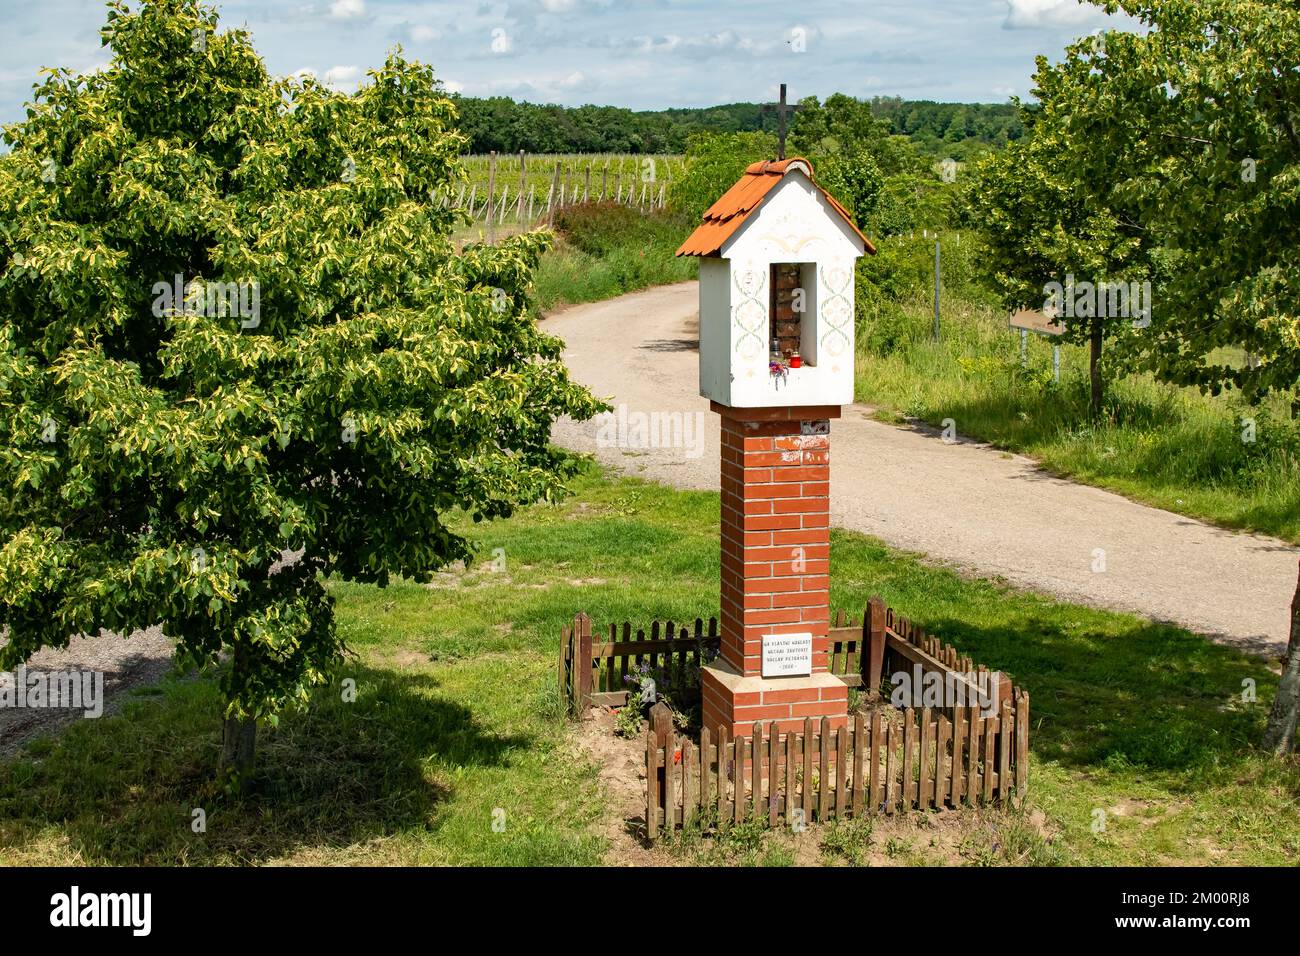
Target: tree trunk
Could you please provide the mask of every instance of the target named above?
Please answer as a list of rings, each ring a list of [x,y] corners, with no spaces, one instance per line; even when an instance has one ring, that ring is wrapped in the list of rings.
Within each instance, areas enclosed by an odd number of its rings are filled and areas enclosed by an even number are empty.
[[[1264,747],[1278,755],[1297,749],[1297,728],[1300,721],[1300,576],[1298,576],[1296,592],[1291,605],[1291,624],[1287,654],[1273,707],[1270,714],[1264,737]]]
[[[1090,388],[1090,414],[1094,419],[1100,416],[1102,403],[1102,382],[1100,364],[1103,342],[1103,324],[1101,318],[1094,318],[1090,332],[1090,362],[1089,366]]]
[[[241,779],[252,768],[255,754],[256,724],[254,719],[240,719],[228,717],[224,720],[221,768],[224,773]]]

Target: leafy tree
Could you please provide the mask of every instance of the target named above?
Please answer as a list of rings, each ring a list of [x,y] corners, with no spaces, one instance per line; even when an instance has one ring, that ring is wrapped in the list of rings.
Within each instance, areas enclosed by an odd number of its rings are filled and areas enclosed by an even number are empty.
[[[309,80],[271,78],[243,30],[218,32],[216,11],[193,0],[148,0],[135,11],[114,0],[101,36],[113,53],[108,69],[88,75],[49,70],[22,122],[4,129],[12,153],[0,167],[0,483],[0,624],[9,630],[0,665],[11,668],[40,648],[64,646],[71,635],[163,624],[186,660],[224,666],[226,760],[238,771],[251,761],[255,723],[300,703],[335,671],[342,653],[325,576],[385,585],[395,574],[421,580],[472,550],[443,520],[455,508],[489,519],[558,493],[573,463],[548,445],[551,423],[562,414],[586,419],[599,405],[567,377],[556,338],[541,334],[526,312],[525,292],[547,236],[532,234],[457,254],[449,236],[458,216],[439,202],[462,177],[455,112],[429,68],[392,55],[355,96],[337,95]],[[280,561],[286,548],[301,551],[298,561]]]
[[[875,117],[870,103],[841,94],[833,94],[822,104],[814,96],[801,100],[791,135],[792,148],[814,160],[834,156],[869,155],[884,176],[919,172],[926,165],[904,136],[891,136],[889,122]]]
[[[1099,415],[1104,397],[1103,350],[1106,340],[1129,341],[1152,321],[1150,313],[1151,295],[1128,299],[1128,309],[1113,309],[1110,297],[1096,294],[1097,287],[1143,288],[1157,273],[1157,257],[1147,232],[1136,220],[1136,213],[1111,193],[1114,180],[1105,167],[1078,163],[1080,150],[1065,131],[1075,102],[1062,93],[1086,65],[1091,39],[1069,48],[1066,64],[1053,66],[1040,56],[1033,90],[1041,106],[1025,112],[1026,136],[977,164],[967,183],[968,218],[978,226],[988,250],[987,271],[1006,309],[1041,307],[1058,310],[1065,340],[1089,348],[1090,410]]]
[[[766,133],[749,132],[726,134],[698,134],[689,142],[683,173],[670,183],[667,198],[670,208],[693,222],[698,222],[706,209],[740,178],[749,164],[776,157],[776,138]]]
[[[1239,388],[1246,400],[1255,403],[1271,391],[1292,389],[1300,377],[1300,115],[1300,7],[1290,0],[1113,0],[1104,7],[1129,12],[1147,25],[1143,33],[1109,32],[1098,42],[1078,45],[1053,73],[1051,121],[1058,144],[1073,146],[1065,158],[1074,180],[1093,184],[1118,205],[1130,207],[1149,244],[1166,249],[1171,265],[1168,280],[1160,289],[1146,351],[1151,369],[1163,380],[1216,393],[1225,388]],[[1244,350],[1258,361],[1233,361]]]
[[[815,170],[819,183],[835,196],[853,215],[858,227],[865,230],[871,229],[873,219],[880,205],[885,184],[885,179],[873,156],[866,150],[859,146],[839,153],[822,162],[815,164]]]

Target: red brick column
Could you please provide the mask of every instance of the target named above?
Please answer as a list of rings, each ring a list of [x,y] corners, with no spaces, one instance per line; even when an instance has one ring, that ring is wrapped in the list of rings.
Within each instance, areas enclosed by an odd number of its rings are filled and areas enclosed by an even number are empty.
[[[721,659],[702,675],[705,725],[714,730],[722,723],[732,734],[750,734],[754,720],[777,721],[781,731],[802,725],[804,717],[830,716],[837,726],[846,721],[846,685],[828,673],[829,615],[829,420],[840,416],[839,406],[750,409],[738,409],[712,404],[722,417],[721,474]],[[762,636],[783,633],[812,633],[812,674],[808,677],[762,679],[761,672]]]

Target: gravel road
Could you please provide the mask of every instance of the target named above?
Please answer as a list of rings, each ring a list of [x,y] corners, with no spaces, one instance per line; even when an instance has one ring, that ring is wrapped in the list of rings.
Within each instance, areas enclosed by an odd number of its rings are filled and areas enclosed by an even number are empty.
[[[964,570],[1081,603],[1132,612],[1185,627],[1256,652],[1274,654],[1285,647],[1299,550],[1271,537],[1229,531],[1044,473],[1033,460],[959,438],[951,443],[927,427],[897,427],[870,420],[870,408],[854,404],[831,426],[832,522]],[[628,473],[680,488],[716,490],[719,478],[719,420],[698,392],[698,315],[696,282],[661,287],[555,313],[542,326],[566,341],[565,357],[575,377],[630,416],[640,413],[681,414],[680,447],[597,447],[598,422],[557,422],[554,439]],[[637,444],[635,428],[629,428],[627,445]]]

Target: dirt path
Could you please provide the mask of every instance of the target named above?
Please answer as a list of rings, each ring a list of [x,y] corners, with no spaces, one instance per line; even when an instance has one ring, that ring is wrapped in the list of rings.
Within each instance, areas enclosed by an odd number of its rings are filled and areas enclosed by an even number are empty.
[[[38,652],[27,662],[24,676],[31,680],[34,673],[57,675],[70,671],[102,675],[102,716],[110,716],[118,712],[132,689],[159,681],[172,664],[176,642],[164,634],[158,625],[124,636],[105,632],[96,637],[74,637],[66,649],[45,649]],[[59,733],[78,720],[87,719],[84,710],[66,708],[0,707],[0,759],[12,757],[29,741],[42,736]],[[7,685],[10,698],[15,698],[13,672],[0,673],[0,684]]]
[[[1098,489],[1048,476],[1031,460],[968,441],[947,443],[930,430],[899,428],[870,420],[867,407],[853,404],[832,427],[832,522],[986,577],[996,577],[1072,601],[1133,612],[1171,622],[1259,652],[1277,651],[1286,645],[1298,549],[1276,539],[1224,530]],[[695,282],[662,287],[560,312],[546,319],[543,328],[567,341],[565,357],[575,377],[629,412],[692,413],[683,422],[702,424],[702,438],[687,448],[596,447],[597,423],[558,422],[554,438],[625,472],[681,488],[716,490],[719,472],[719,421],[698,393],[698,314]],[[1099,548],[1104,554],[1105,572],[1093,571]]]

